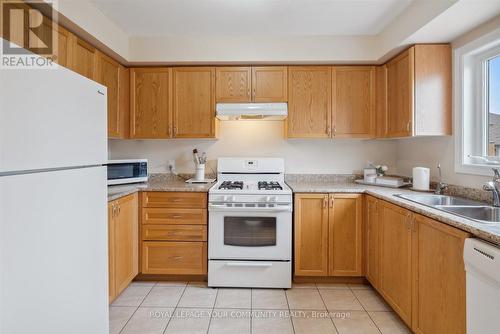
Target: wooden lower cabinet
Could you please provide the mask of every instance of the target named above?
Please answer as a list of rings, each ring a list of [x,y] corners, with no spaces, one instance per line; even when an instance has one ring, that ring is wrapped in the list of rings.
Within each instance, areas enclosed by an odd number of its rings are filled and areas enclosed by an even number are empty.
[[[295,250],[294,259],[294,272],[296,276],[328,276],[328,194],[296,194],[294,202],[294,246]]]
[[[329,197],[329,250],[328,254],[329,264],[329,270],[328,274],[331,276],[363,276],[362,257],[362,224],[363,220],[362,215],[362,194],[330,194]]]
[[[385,299],[400,316],[407,325],[411,327],[412,301],[412,243],[411,212],[405,209],[383,201],[379,201],[379,210],[380,244],[380,278],[379,291]]]
[[[294,244],[295,250],[294,259],[294,276],[362,276],[362,194],[296,194],[294,205]]]
[[[190,275],[207,275],[207,193],[173,192],[143,192],[141,198],[142,202],[141,215],[141,274]]]
[[[378,204],[378,200],[371,196],[366,196],[365,203],[365,237],[364,235],[366,253],[365,258],[366,259],[365,266],[365,276],[373,286],[379,286],[379,272],[380,250],[379,233]]]
[[[109,217],[109,285],[110,289],[109,292],[110,302],[125,289],[138,273],[138,227],[138,198],[137,194],[133,194],[109,203],[108,207]]]
[[[384,201],[367,197],[367,223],[366,232],[379,235],[378,239],[373,235],[367,235],[367,278],[409,327],[416,333],[424,334],[441,333],[466,333],[466,298],[465,269],[463,259],[464,241],[470,234]]]
[[[467,233],[420,215],[415,215],[415,233],[413,246],[414,254],[413,258],[415,271],[413,305],[412,327],[415,333],[429,334],[434,333],[466,333],[466,294],[465,271],[463,259],[464,240],[471,235]]]

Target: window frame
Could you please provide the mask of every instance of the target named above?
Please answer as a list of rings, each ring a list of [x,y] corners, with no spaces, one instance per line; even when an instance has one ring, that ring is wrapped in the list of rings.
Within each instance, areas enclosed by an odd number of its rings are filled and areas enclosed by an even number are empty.
[[[468,156],[474,152],[479,152],[483,155],[488,152],[488,131],[489,125],[486,111],[488,106],[487,66],[486,61],[500,55],[500,28],[456,49],[453,54],[454,70],[454,78],[453,82],[455,119],[454,125],[455,129],[455,172],[460,173],[491,176],[491,168],[495,166],[500,167],[500,165],[494,165],[475,161]],[[482,114],[477,118],[478,110]]]

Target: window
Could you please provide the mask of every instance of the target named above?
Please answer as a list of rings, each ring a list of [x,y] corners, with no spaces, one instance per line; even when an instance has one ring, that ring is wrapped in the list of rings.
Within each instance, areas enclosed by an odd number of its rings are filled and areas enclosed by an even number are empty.
[[[486,111],[488,117],[487,146],[487,156],[491,156],[500,157],[500,55],[498,55],[485,62],[485,73],[486,75],[485,80],[486,106],[485,113]]]
[[[454,80],[454,109],[455,159],[455,171],[461,173],[484,175],[491,175],[491,166],[500,166],[500,30],[487,34],[465,45],[454,49],[454,68],[453,72]]]

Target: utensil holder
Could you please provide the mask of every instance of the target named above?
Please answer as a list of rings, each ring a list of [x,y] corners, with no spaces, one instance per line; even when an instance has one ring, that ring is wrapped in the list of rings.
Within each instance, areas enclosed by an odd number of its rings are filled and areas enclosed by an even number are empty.
[[[195,180],[199,181],[203,181],[205,178],[205,164],[198,164],[200,165],[196,165],[195,174]]]

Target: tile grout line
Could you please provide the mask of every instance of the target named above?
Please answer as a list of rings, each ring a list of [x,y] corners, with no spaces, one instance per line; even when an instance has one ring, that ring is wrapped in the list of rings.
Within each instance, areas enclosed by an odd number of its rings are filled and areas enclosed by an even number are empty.
[[[318,292],[322,301],[324,305],[329,318],[332,324],[333,325],[336,332],[336,333],[340,333],[340,332],[335,324],[335,323],[330,314],[330,311],[327,306],[321,293],[321,290],[316,286],[318,288]]]
[[[287,294],[286,292],[288,291],[284,290],[283,290],[285,294],[285,298],[287,303],[288,311],[290,317],[290,321],[292,325],[292,330],[294,334],[295,334],[295,330],[294,326],[291,312],[289,303]]]
[[[118,333],[121,334],[132,318],[139,309],[142,304],[147,297],[151,292],[156,285],[157,283],[155,282],[151,287],[147,294],[145,295],[139,304],[136,308],[135,310],[123,326]]]
[[[165,334],[167,330],[168,326],[172,320],[172,317],[174,317],[177,309],[177,307],[185,292],[189,283],[189,281],[187,281],[182,292],[180,297],[176,304],[173,308],[172,315],[169,319],[165,327],[165,328],[162,333]]]
[[[217,300],[219,292],[220,291],[219,288],[216,288],[216,294],[214,302],[210,316],[209,322],[208,325],[206,332],[208,334],[210,330],[211,323],[214,313],[215,307]],[[210,288],[209,286],[208,288]]]
[[[382,333],[381,329],[378,326],[372,318],[369,313],[366,309],[364,305],[363,305],[354,291],[354,289],[352,289],[349,285],[349,288],[356,299],[362,307],[364,311],[380,333]]]
[[[252,330],[253,314],[253,290],[254,289],[250,288],[250,334],[252,334]]]

